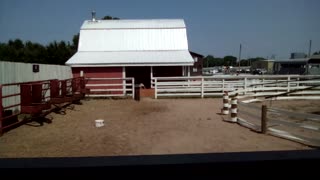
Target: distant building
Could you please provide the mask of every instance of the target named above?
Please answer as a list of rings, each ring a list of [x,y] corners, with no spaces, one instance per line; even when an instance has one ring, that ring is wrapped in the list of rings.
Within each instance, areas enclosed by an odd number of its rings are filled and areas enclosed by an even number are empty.
[[[202,74],[203,68],[203,64],[204,56],[200,54],[193,52],[189,51],[194,60],[194,65],[191,70],[191,76],[201,76]]]
[[[320,55],[315,55],[308,58],[292,59],[280,60],[276,60],[274,63],[274,74],[297,74],[320,75]]]
[[[320,75],[320,55],[314,55],[312,56],[311,56],[308,62],[308,74],[313,75]]]
[[[263,70],[265,70],[267,74],[273,74],[273,68],[275,60],[269,59],[267,60],[261,60],[255,61],[251,63],[251,69],[252,73],[253,71],[258,69]]]
[[[307,56],[305,53],[297,52],[293,53],[291,53],[290,58],[291,59],[300,59],[308,57]]]

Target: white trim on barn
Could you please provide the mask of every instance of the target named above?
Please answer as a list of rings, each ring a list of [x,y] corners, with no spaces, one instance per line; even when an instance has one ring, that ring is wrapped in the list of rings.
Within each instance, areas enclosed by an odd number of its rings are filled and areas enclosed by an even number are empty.
[[[78,52],[68,60],[67,64],[72,66],[79,65],[84,65],[88,67],[92,65],[119,66],[125,65],[126,66],[163,66],[161,65],[174,66],[178,65],[180,66],[184,65],[185,66],[192,66],[194,62],[188,50],[180,50],[176,51],[131,51],[109,52]]]

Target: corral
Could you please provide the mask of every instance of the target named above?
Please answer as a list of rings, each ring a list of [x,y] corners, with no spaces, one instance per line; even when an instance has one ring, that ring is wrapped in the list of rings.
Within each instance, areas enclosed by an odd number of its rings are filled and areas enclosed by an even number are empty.
[[[82,100],[82,105],[74,105],[74,109],[70,108],[66,109],[65,113],[51,113],[46,118],[52,119],[52,123],[38,127],[36,122],[29,123],[6,133],[0,139],[0,157],[68,157],[91,156],[136,155],[161,154],[208,153],[206,152],[232,152],[255,151],[284,150],[312,149],[310,147],[290,141],[268,135],[260,134],[249,130],[238,125],[224,122],[222,118],[227,118],[230,116],[223,116],[219,114],[222,103],[221,98],[191,99],[157,99],[144,98],[139,102],[129,99],[108,100],[100,99],[88,99]],[[94,119],[105,119],[105,126],[96,129]],[[282,101],[281,107],[286,107],[292,105],[291,101]],[[296,109],[300,105],[304,106],[310,103],[310,100],[303,103],[296,103]],[[312,101],[314,107],[320,107],[320,101]],[[278,102],[274,101],[274,106]]]

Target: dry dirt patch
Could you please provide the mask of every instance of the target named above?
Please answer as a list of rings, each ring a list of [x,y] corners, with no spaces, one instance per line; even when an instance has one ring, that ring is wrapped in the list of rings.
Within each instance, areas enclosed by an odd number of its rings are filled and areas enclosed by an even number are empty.
[[[0,157],[46,157],[95,156],[130,155],[165,154],[198,153],[252,151],[282,150],[310,149],[310,148],[297,143],[266,135],[258,134],[236,124],[227,123],[222,121],[222,116],[218,114],[222,105],[221,98],[215,99],[143,99],[139,102],[127,99],[123,100],[94,100],[96,99],[83,100],[83,105],[75,105],[73,110],[67,109],[65,115],[51,113],[52,123],[39,127],[33,127],[24,125],[16,129],[12,130],[0,137]],[[100,128],[95,128],[94,119],[105,119],[105,126]]]

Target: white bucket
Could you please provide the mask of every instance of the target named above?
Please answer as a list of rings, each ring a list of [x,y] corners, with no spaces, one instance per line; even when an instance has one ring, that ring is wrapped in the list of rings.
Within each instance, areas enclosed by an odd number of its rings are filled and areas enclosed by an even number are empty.
[[[96,127],[100,127],[104,126],[104,120],[100,119],[96,120],[95,121],[95,125]]]

